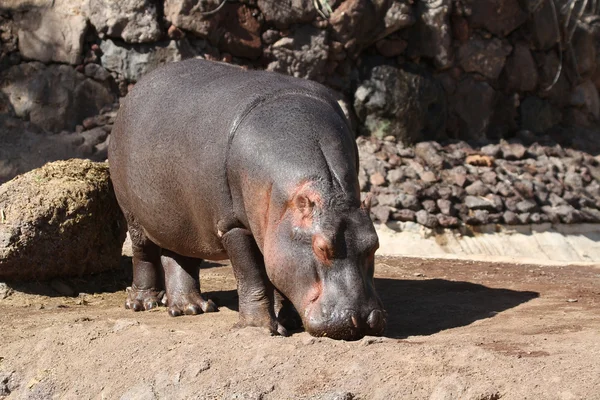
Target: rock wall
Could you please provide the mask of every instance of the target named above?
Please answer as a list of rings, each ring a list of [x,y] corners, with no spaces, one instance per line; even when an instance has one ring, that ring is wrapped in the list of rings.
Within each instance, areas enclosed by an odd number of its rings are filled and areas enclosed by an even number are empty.
[[[194,57],[225,61],[249,68],[261,68],[319,81],[337,91],[359,134],[387,138],[410,145],[424,140],[449,141],[464,140],[478,146],[522,136],[540,138],[594,153],[599,151],[598,126],[600,115],[600,20],[597,3],[580,0],[240,0],[3,0],[0,9],[0,182],[56,158],[83,157],[101,160],[106,157],[106,146],[118,101],[140,77],[162,63]]]

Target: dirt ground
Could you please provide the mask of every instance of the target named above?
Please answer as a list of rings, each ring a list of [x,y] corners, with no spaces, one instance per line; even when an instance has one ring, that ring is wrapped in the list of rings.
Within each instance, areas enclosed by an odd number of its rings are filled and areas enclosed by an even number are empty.
[[[235,284],[230,266],[211,264],[201,271],[203,291],[220,304],[220,313],[170,318],[164,308],[138,314],[123,308],[130,270],[83,279],[13,285],[14,291],[0,302],[0,398],[17,399],[335,399],[488,399],[600,399],[600,267],[572,267],[523,265],[461,261],[379,257],[376,269],[376,285],[390,316],[385,338],[368,337],[353,343],[313,337],[298,331],[288,338],[271,337],[258,329],[232,329],[237,318]],[[61,296],[72,289],[79,294],[72,297]],[[131,261],[124,257],[124,267]]]

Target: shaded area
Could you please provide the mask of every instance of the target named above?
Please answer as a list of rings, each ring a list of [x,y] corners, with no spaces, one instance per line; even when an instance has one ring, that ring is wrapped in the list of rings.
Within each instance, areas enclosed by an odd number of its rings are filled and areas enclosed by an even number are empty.
[[[469,325],[478,320],[492,317],[498,313],[517,306],[538,297],[539,293],[528,291],[518,291],[506,289],[496,289],[473,283],[440,279],[418,280],[404,280],[375,278],[376,289],[388,313],[388,326],[384,336],[395,338],[401,338],[417,335],[430,335],[447,329]]]
[[[87,275],[80,277],[55,279],[47,281],[11,282],[7,284],[13,289],[24,293],[51,297],[72,296],[76,296],[81,293],[93,294],[94,293],[107,293],[125,291],[131,284],[133,278],[132,267],[132,258],[128,256],[121,256],[121,266],[113,270],[101,273]],[[202,261],[201,270],[223,266],[223,264],[206,261]],[[225,299],[227,307],[231,308],[228,301]],[[222,298],[229,299],[228,295]]]

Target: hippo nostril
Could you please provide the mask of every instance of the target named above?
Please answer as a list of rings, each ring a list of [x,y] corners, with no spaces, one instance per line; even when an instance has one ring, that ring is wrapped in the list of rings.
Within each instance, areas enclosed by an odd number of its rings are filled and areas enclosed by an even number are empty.
[[[385,323],[385,321],[383,313],[381,310],[373,310],[369,315],[368,320],[367,318],[367,323],[372,330],[378,331],[383,330]]]

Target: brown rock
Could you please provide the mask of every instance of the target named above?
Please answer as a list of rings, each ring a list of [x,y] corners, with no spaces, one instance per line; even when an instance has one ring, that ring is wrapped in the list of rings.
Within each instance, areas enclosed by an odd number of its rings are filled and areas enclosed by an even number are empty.
[[[472,13],[469,19],[473,28],[483,28],[497,36],[501,37],[506,36],[521,25],[527,20],[527,13],[522,10],[519,4],[518,0],[488,0],[484,1],[473,1],[471,4]]]
[[[512,54],[507,60],[505,69],[505,73],[507,82],[507,89],[520,92],[532,91],[536,89],[539,77],[536,65],[528,46],[523,43],[517,43]]]
[[[370,176],[370,183],[374,186],[383,186],[385,183],[385,178],[381,173],[377,172]]]
[[[104,163],[95,163],[85,160],[71,160],[50,163],[41,168],[19,176],[0,186],[0,206],[3,222],[0,226],[0,280],[22,280],[31,279],[40,280],[63,276],[80,276],[86,273],[99,272],[119,267],[122,247],[125,236],[126,224],[113,193],[109,178],[108,165]]]
[[[385,38],[376,42],[376,47],[380,54],[386,57],[395,57],[401,55],[405,50],[407,46],[407,42],[401,39],[397,38]]]
[[[512,52],[512,46],[496,38],[487,40],[477,37],[473,37],[466,43],[460,46],[458,53],[459,62],[462,68],[468,72],[476,72],[490,79],[497,79],[504,67],[506,57]]]

